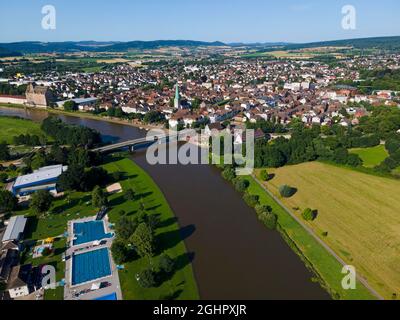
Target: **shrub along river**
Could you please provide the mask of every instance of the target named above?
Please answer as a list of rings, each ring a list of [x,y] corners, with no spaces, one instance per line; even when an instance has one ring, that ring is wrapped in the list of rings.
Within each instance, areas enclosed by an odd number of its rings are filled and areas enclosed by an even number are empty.
[[[270,231],[259,222],[253,209],[249,208],[231,185],[222,178],[218,169],[208,165],[160,165],[152,166],[147,163],[144,150],[134,155],[133,159],[150,174],[165,195],[178,220],[188,252],[193,262],[194,272],[202,299],[330,299],[329,294],[318,285],[310,280],[313,276],[301,260],[285,242],[278,232]],[[122,141],[142,137],[146,134],[146,131],[130,126],[70,116],[58,115],[66,123],[88,126],[99,131],[107,141]],[[12,115],[40,121],[48,116],[47,111],[0,108],[0,115]]]

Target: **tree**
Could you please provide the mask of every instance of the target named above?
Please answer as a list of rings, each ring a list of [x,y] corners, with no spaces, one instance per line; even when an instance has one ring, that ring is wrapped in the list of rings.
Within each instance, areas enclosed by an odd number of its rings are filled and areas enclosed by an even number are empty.
[[[316,219],[317,215],[317,211],[315,210],[309,209],[311,208],[307,208],[303,211],[302,216],[305,221],[314,221]]]
[[[259,196],[257,195],[253,195],[246,192],[243,196],[244,201],[251,207],[255,208],[258,204],[259,206]]]
[[[7,181],[8,177],[7,173],[3,172],[1,172],[0,175],[0,181],[1,183],[5,183]]]
[[[122,264],[128,261],[130,255],[130,251],[122,241],[116,240],[114,241],[113,242],[111,248],[112,255],[114,260],[117,264]]]
[[[133,189],[130,189],[126,190],[126,191],[124,196],[125,200],[129,201],[133,201],[135,198],[135,191],[134,193]]]
[[[30,206],[36,213],[43,213],[49,210],[51,206],[53,201],[53,197],[48,191],[44,190],[39,190],[33,194],[31,201]]]
[[[259,218],[267,228],[271,230],[275,230],[277,226],[278,216],[273,213],[265,212],[260,215],[259,214]]]
[[[236,177],[236,173],[234,168],[230,166],[228,166],[223,170],[222,174],[223,178],[229,181],[233,181]]]
[[[7,213],[12,211],[16,209],[18,202],[17,198],[11,192],[7,190],[0,190],[0,212],[5,212]]]
[[[146,257],[151,258],[154,254],[154,237],[153,232],[149,226],[145,223],[141,223],[137,228],[131,237],[131,240],[136,249],[137,253],[142,257]]]
[[[73,100],[69,100],[71,101],[67,101],[63,104],[64,110],[69,111],[74,111],[78,110],[78,106],[76,104]]]
[[[80,167],[81,166],[71,165],[73,166],[69,166],[68,170],[60,175],[58,182],[59,187],[64,190],[76,190],[80,189],[80,186],[82,181],[82,177],[83,177],[85,173],[84,168]]]
[[[263,169],[262,171],[261,169],[260,175],[260,179],[263,181],[268,181],[269,179],[269,175],[267,171],[268,170]]]
[[[128,242],[130,238],[133,234],[137,228],[137,224],[136,220],[125,216],[122,216],[116,223],[116,224],[115,228],[118,235],[124,242]]]
[[[281,196],[286,198],[290,198],[291,197],[296,193],[296,189],[291,187],[287,185],[283,185],[279,187],[279,191]]]
[[[236,179],[235,184],[235,188],[238,192],[243,193],[247,190],[250,184],[248,180],[244,179]]]
[[[9,160],[11,158],[8,145],[6,142],[2,142],[1,144],[0,142],[0,160],[3,161]]]
[[[100,208],[108,204],[108,201],[107,196],[104,192],[103,189],[98,186],[96,186],[92,192],[92,203],[94,207]]]
[[[167,274],[171,274],[174,270],[175,264],[174,260],[167,254],[163,254],[160,258],[159,263],[159,268]]]
[[[137,279],[140,285],[144,288],[149,288],[154,287],[156,283],[154,273],[153,271],[149,269],[145,269],[137,274]]]

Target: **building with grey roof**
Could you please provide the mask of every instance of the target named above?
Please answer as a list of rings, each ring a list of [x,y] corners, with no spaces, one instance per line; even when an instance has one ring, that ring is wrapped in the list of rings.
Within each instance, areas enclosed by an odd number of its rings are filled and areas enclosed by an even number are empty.
[[[11,241],[19,241],[21,238],[25,229],[26,224],[27,220],[28,219],[23,216],[12,216],[8,222],[8,224],[1,241],[3,243]]]
[[[53,193],[57,193],[56,187],[59,176],[69,168],[67,166],[59,165],[50,166],[41,168],[35,171],[31,174],[25,175],[18,177],[13,185],[12,190],[13,194],[17,196],[26,196],[40,190],[45,190],[49,191]]]

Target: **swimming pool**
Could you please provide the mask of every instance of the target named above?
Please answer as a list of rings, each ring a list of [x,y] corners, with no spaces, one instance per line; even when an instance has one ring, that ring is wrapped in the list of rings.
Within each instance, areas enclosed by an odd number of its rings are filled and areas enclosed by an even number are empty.
[[[73,245],[78,245],[108,238],[112,238],[112,234],[108,233],[109,234],[105,233],[104,222],[95,220],[97,221],[92,221],[76,223],[73,224],[73,230],[75,238],[73,241]]]
[[[111,275],[111,270],[109,254],[107,248],[104,248],[96,250],[72,256],[72,285],[75,285],[84,283],[109,276]]]
[[[112,293],[108,295],[94,299],[95,300],[103,300],[101,301],[108,300],[117,300],[117,296],[115,292],[113,293]]]

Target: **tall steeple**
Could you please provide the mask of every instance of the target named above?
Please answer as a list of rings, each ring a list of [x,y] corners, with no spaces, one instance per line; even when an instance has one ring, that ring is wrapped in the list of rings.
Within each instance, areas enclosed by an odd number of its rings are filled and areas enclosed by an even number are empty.
[[[179,109],[180,107],[180,97],[178,84],[176,84],[176,89],[175,93],[174,106],[175,109]]]

